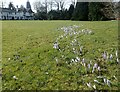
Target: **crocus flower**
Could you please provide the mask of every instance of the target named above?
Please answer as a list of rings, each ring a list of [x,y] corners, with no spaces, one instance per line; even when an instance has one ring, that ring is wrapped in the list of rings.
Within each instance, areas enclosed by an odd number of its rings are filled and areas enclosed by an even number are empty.
[[[75,48],[73,48],[73,51],[75,51]]]
[[[93,81],[99,84],[100,82],[97,80],[95,80]]]
[[[86,63],[83,63],[83,66],[86,67]]]
[[[92,65],[89,64],[87,65],[90,70],[90,66]]]
[[[101,70],[99,65],[97,69],[98,69],[99,72]]]
[[[93,67],[92,72],[93,74],[95,70],[95,69]]]
[[[107,83],[107,79],[105,78],[103,78],[104,83],[106,84]]]
[[[116,57],[118,57],[118,51],[116,49]]]
[[[74,62],[74,59],[72,59],[71,62]]]
[[[78,62],[77,58],[76,60],[75,58],[75,62]]]
[[[96,89],[96,87],[97,86],[93,85],[93,88]]]
[[[111,82],[111,81],[107,79],[107,85],[110,86]]]
[[[119,59],[117,57],[117,63],[119,63]]]
[[[75,58],[79,61],[80,61],[80,58],[78,57]]]
[[[8,58],[9,62],[11,59],[12,58]]]
[[[112,60],[113,56],[114,55],[110,54],[110,60]]]
[[[55,42],[53,46],[53,48],[58,49],[59,49],[59,46],[57,42]]]
[[[102,56],[103,56],[103,59],[106,59],[107,57],[106,53],[104,52]]]
[[[92,73],[94,73],[96,67],[97,70],[98,64],[96,62],[93,67]]]
[[[13,76],[13,79],[17,80],[18,78],[15,76]]]
[[[83,46],[80,47],[80,52],[82,52]]]
[[[83,57],[82,62],[85,63],[85,59]]]
[[[98,67],[98,64],[96,62],[93,67],[96,68]]]
[[[91,82],[87,83],[87,85],[90,89],[91,87],[91,83],[89,83]]]
[[[117,80],[116,76],[112,76],[116,79]]]
[[[58,59],[56,57],[55,61],[56,59],[56,63],[58,63]]]

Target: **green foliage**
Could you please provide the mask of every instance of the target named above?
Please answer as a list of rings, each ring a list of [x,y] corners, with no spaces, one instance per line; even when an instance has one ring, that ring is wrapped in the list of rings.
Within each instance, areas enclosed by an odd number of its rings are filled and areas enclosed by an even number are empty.
[[[34,15],[34,19],[45,20],[47,20],[47,14],[44,12],[39,12],[35,14]]]
[[[104,6],[101,2],[90,2],[89,5],[89,20],[96,21],[101,20],[105,20],[106,19],[104,15],[101,10]]]
[[[77,2],[73,15],[72,19],[75,20],[80,20],[84,21],[88,20],[88,11],[89,13],[88,8],[88,2]]]
[[[53,10],[49,12],[48,15],[49,18],[47,19],[52,20],[59,20],[60,18],[60,11],[57,11]]]
[[[71,4],[68,11],[69,17],[67,18],[71,19],[74,11],[74,6],[75,5]]]

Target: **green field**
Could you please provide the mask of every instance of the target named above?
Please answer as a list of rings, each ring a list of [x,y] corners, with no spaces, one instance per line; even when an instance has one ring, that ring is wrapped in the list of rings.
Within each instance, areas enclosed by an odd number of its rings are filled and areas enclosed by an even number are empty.
[[[117,90],[118,86],[119,86],[117,77],[118,73],[118,65],[116,55],[117,46],[118,40],[117,21],[95,21],[93,22],[85,21],[32,21],[2,21],[3,28],[2,35],[2,45],[3,47],[2,52],[3,56],[2,61],[2,69],[3,67],[2,74],[3,72],[2,79],[2,84],[3,90],[16,90],[14,89],[21,90],[91,90],[96,89]],[[83,33],[68,35],[63,35],[66,33],[60,27],[67,27],[75,25],[79,27],[72,29],[76,32],[82,32],[81,30],[86,29],[93,31],[91,34]],[[54,49],[53,45],[57,38],[62,36],[60,35],[65,36],[58,39],[60,50]],[[93,73],[91,72],[95,63],[97,63],[100,67],[100,72],[96,69]],[[112,57],[107,59],[103,59],[102,54],[103,52],[107,52],[109,57],[112,53]],[[70,62],[77,57],[81,58],[79,62]],[[103,79],[106,78],[111,82],[106,84]],[[79,47],[83,46],[81,54],[79,54]],[[75,40],[74,47],[70,43]],[[88,70],[87,66],[89,63],[91,66]],[[96,77],[101,76],[105,78],[96,78]],[[76,50],[76,53],[73,52],[73,48]],[[84,57],[85,63],[82,62]],[[90,86],[87,85],[90,84]]]

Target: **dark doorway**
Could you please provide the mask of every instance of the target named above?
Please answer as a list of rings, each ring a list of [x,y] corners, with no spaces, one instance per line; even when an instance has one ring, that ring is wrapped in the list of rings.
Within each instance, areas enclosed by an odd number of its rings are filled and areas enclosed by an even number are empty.
[[[14,17],[12,17],[12,20],[14,20]]]

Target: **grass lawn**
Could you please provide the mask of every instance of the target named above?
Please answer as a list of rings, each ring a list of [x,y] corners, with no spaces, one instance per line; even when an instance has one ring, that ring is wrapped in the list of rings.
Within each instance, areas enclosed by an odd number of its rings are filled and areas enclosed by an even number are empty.
[[[51,90],[91,90],[95,89],[94,84],[96,87],[96,89],[102,89],[117,90],[118,85],[119,86],[117,78],[118,68],[118,63],[116,62],[116,58],[115,53],[117,49],[118,41],[117,21],[96,21],[92,22],[86,21],[34,21],[3,21],[2,23],[3,27],[2,36],[2,47],[3,45],[2,54],[3,54],[2,65],[3,70],[2,81],[3,90],[11,90],[15,89],[20,90]],[[93,34],[89,35],[85,34],[86,35],[82,34],[64,37],[60,39],[59,40],[60,47],[62,50],[60,51],[53,48],[53,44],[59,36],[63,35],[64,31],[60,29],[62,27],[67,26],[72,26],[74,25],[81,26],[78,28],[74,30],[77,32],[83,29],[87,29],[92,30]],[[70,62],[72,58],[75,60],[76,56],[83,60],[83,57],[86,61],[85,65],[86,64],[89,64],[91,60],[91,66],[95,66],[94,65],[94,63],[98,63],[100,67],[101,70],[99,71],[96,70],[94,73],[91,73],[92,67],[87,72],[87,68],[80,62]],[[75,54],[72,52],[73,46],[70,45],[70,42],[75,39],[80,43],[80,46],[83,46],[82,55]],[[112,53],[112,59],[105,60],[102,58],[102,54],[105,50],[110,56]],[[105,84],[102,79],[96,78],[99,76],[103,76],[111,81],[109,85]],[[75,45],[75,49],[79,49],[79,45]],[[91,87],[87,86],[87,83],[91,83]],[[101,83],[98,83],[94,80],[97,80]],[[56,57],[58,60],[58,62],[56,62]]]

